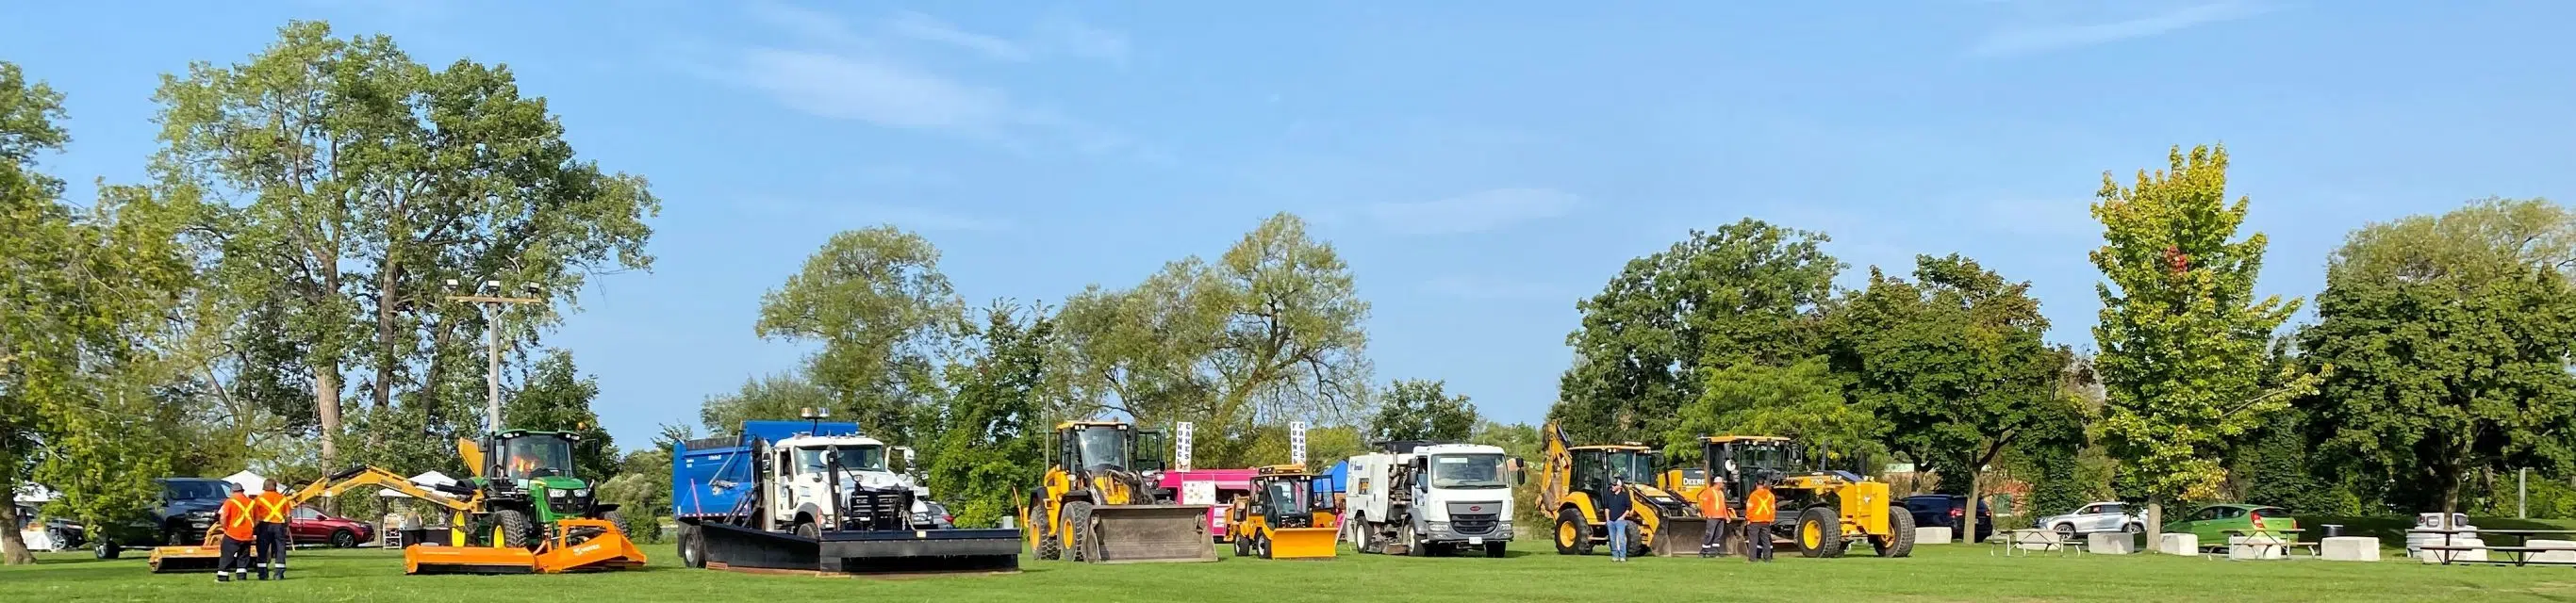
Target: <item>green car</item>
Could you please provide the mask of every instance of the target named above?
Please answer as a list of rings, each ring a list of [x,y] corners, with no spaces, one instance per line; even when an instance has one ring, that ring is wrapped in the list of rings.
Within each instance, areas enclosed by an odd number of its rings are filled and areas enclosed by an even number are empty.
[[[2199,543],[2204,548],[2226,546],[2228,536],[2261,531],[2297,530],[2297,523],[2285,509],[2269,506],[2230,503],[2206,505],[2193,510],[2179,520],[2165,522],[2162,532],[2171,533],[2190,533],[2196,535]],[[2295,533],[2282,533],[2277,536],[2286,540],[2298,540]],[[2241,534],[2230,534],[2234,530]]]

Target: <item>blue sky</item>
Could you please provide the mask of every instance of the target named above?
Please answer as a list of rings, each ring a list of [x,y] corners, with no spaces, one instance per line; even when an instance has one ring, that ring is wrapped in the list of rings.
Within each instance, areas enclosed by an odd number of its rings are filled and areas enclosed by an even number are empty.
[[[156,77],[198,59],[230,64],[256,52],[288,18],[329,19],[343,34],[387,32],[425,64],[465,59],[510,64],[527,92],[548,97],[584,157],[651,178],[667,207],[655,223],[655,271],[601,278],[550,343],[572,349],[605,390],[597,408],[621,443],[640,445],[660,422],[691,421],[702,397],[795,365],[805,350],[752,336],[757,301],[834,231],[888,222],[923,232],[946,252],[942,267],[967,299],[1057,300],[1089,283],[1131,285],[1171,258],[1215,254],[1269,213],[1296,211],[1343,251],[1373,309],[1370,350],[1381,378],[1443,378],[1498,420],[1536,421],[1553,398],[1577,299],[1597,290],[1626,260],[1745,215],[1831,234],[1851,284],[1872,264],[1904,268],[1913,254],[1962,252],[2036,288],[2061,342],[2086,344],[2098,303],[2084,253],[2099,242],[2085,209],[2103,171],[2157,166],[2169,145],[2225,141],[2235,155],[2234,190],[2255,200],[2249,225],[2273,237],[2263,290],[2302,297],[2320,288],[2323,257],[2351,227],[2492,195],[2570,197],[2576,181],[2576,46],[2566,35],[2576,4],[2557,2],[2356,2],[1944,0],[1812,3],[1313,2],[1253,9],[1242,3],[531,3],[402,1],[83,3],[10,1],[0,55],[68,94],[74,144],[46,167],[70,180],[139,181],[153,142]]]

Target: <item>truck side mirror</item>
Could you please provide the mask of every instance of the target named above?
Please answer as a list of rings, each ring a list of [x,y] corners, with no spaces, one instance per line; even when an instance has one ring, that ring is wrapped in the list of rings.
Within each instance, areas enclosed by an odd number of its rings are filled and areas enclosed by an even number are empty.
[[[917,468],[916,461],[917,454],[914,448],[907,446],[897,446],[893,448],[898,454],[902,461],[902,468],[904,472],[909,472]]]
[[[1510,484],[1516,487],[1526,483],[1526,463],[1522,458],[1516,456],[1507,458],[1506,467],[1510,475]]]

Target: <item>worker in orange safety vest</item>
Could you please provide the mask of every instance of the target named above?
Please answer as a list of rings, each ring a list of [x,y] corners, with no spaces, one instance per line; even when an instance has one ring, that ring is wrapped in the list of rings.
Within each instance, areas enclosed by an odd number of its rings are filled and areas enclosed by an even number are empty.
[[[292,545],[287,521],[291,506],[279,483],[272,479],[265,481],[265,488],[255,499],[253,509],[256,520],[255,537],[258,562],[257,574],[261,580],[276,579],[282,580],[285,576],[287,551]]]
[[[1777,499],[1770,489],[1770,479],[1762,479],[1745,499],[1744,506],[1747,525],[1744,533],[1748,544],[1747,557],[1749,561],[1767,562],[1772,560],[1773,550],[1773,525],[1776,519]]]
[[[255,534],[255,500],[245,495],[240,484],[227,483],[230,494],[221,505],[218,520],[221,537],[216,575],[217,581],[248,580],[248,569],[252,562]]]
[[[1706,526],[1700,556],[1705,557],[1724,556],[1726,553],[1723,540],[1727,531],[1727,524],[1730,520],[1730,514],[1725,504],[1724,488],[1726,484],[1720,478],[1710,477],[1701,491],[1698,502]]]

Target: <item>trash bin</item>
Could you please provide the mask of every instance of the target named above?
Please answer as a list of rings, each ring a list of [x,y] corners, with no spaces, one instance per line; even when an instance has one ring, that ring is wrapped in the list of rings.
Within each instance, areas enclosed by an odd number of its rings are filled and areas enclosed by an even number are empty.
[[[2323,524],[2324,536],[2322,537],[2330,538],[2342,536],[2343,524]]]

